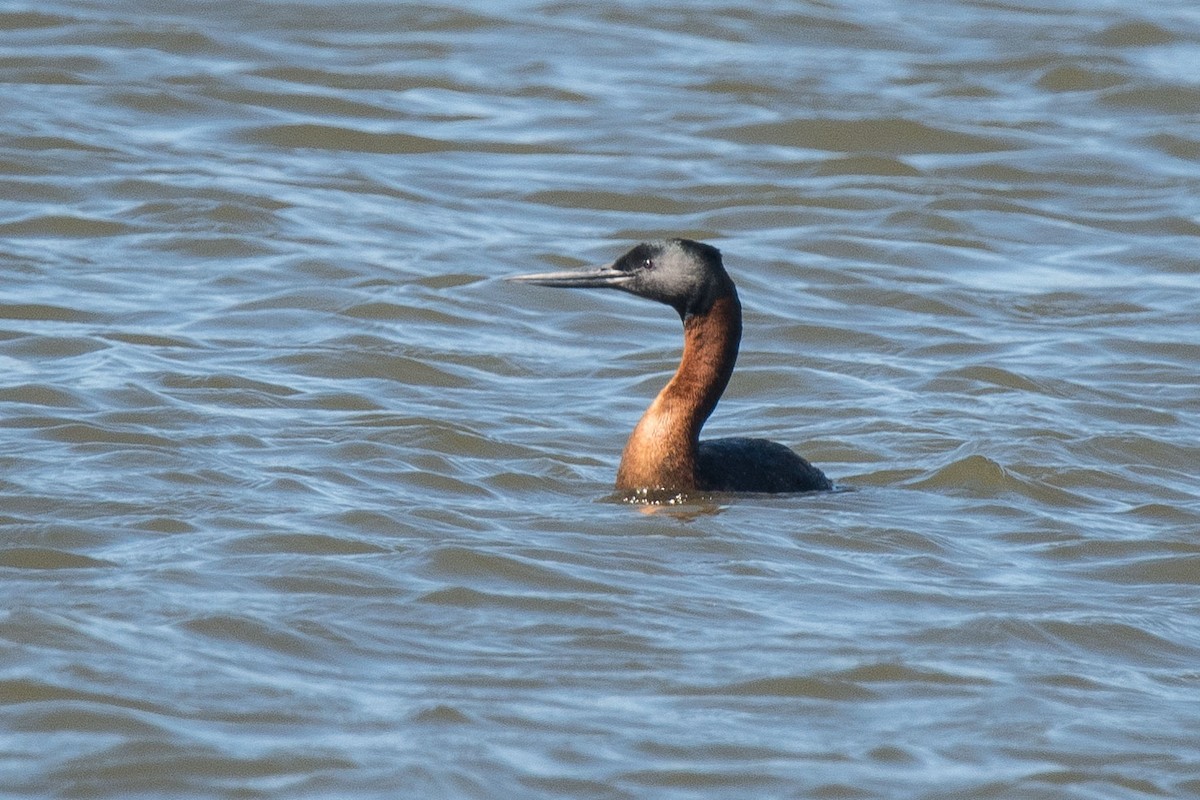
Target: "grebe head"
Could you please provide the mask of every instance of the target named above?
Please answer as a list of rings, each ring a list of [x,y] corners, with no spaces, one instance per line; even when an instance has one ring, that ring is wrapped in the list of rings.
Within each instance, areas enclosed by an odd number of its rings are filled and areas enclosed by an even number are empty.
[[[638,244],[613,262],[602,266],[584,269],[513,276],[507,280],[547,286],[570,288],[606,288],[617,289],[672,306],[685,320],[689,315],[706,313],[717,299],[734,293],[733,284],[723,266],[720,251],[711,245],[687,239],[669,239]]]

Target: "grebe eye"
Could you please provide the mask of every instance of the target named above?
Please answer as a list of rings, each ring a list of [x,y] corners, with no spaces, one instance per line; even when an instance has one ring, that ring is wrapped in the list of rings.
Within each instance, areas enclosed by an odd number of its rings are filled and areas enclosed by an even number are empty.
[[[643,260],[642,266],[646,269],[654,269],[654,264],[652,259],[648,257]]]

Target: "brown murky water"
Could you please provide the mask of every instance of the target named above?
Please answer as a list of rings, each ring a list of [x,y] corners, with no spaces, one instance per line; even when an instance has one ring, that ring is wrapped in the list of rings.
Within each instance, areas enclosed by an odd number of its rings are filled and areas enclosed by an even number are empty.
[[[1192,2],[524,3],[59,2],[0,5],[0,795],[5,797],[472,798],[1129,798],[1200,796],[1200,268],[1200,13]],[[767,436],[793,445],[851,491],[819,496],[719,499],[652,512],[607,500],[624,436],[676,363],[680,332],[670,310],[620,295],[590,296],[505,284],[499,276],[608,259],[643,237],[699,237],[722,247],[748,313],[740,367],[707,432]]]

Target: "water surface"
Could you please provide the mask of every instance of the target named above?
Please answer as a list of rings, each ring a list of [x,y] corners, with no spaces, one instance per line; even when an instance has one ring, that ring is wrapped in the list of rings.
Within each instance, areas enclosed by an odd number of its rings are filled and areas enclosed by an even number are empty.
[[[1200,405],[1200,269],[1200,14],[1191,2],[648,3],[70,2],[0,5],[0,789],[10,797],[885,798],[1144,798],[1200,795]],[[726,497],[655,510],[610,501],[622,440],[679,358],[679,324],[670,310],[628,297],[504,284],[501,276],[609,260],[639,239],[671,235],[701,238],[722,248],[747,311],[740,367],[707,433],[767,436],[795,447],[851,491],[798,497]]]

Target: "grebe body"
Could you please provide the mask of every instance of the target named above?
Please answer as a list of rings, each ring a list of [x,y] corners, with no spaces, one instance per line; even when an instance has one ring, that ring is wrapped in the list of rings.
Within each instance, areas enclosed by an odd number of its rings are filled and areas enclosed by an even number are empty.
[[[509,280],[552,287],[617,289],[669,305],[679,313],[684,329],[684,351],[676,372],[638,422],[623,451],[615,482],[618,490],[636,492],[672,492],[711,491],[784,493],[833,489],[833,485],[820,470],[783,445],[763,439],[731,438],[699,441],[700,431],[724,392],[736,362],[742,331],[741,307],[735,287],[716,248],[687,238],[641,243],[610,264],[591,269],[512,276]]]

